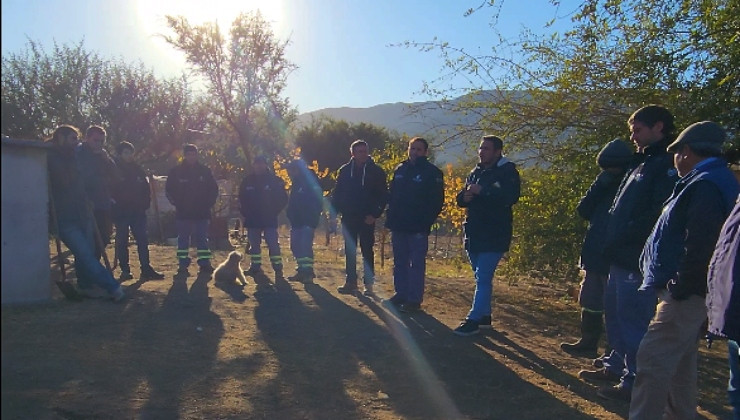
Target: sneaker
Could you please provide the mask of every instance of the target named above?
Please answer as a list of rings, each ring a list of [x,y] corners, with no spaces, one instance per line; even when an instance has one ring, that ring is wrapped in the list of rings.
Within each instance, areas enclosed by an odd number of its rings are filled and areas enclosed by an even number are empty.
[[[461,336],[469,336],[474,335],[479,333],[479,322],[467,318],[462,321],[460,325],[452,332],[455,334]]]
[[[478,325],[480,329],[492,329],[492,320],[490,315],[482,317],[478,322]]]
[[[347,283],[346,284],[338,288],[337,291],[341,294],[354,294],[358,292],[358,288],[357,285],[354,285]]]
[[[149,267],[142,268],[141,274],[141,278],[145,280],[161,280],[165,278],[164,274],[155,271],[151,266]]]
[[[373,285],[365,285],[363,293],[364,296],[370,297],[374,297],[375,295],[374,291],[373,290]]]
[[[405,313],[412,313],[421,311],[421,308],[419,303],[407,302],[400,305],[399,306],[399,311]]]
[[[131,273],[130,271],[121,271],[121,273],[119,277],[119,282],[121,282],[133,279],[134,277]]]
[[[122,287],[119,286],[115,291],[111,293],[112,300],[115,302],[120,302],[126,298],[125,294]]]
[[[612,386],[606,386],[600,387],[596,394],[601,397],[606,399],[627,402],[631,402],[631,389],[628,389],[621,384],[619,384]]]
[[[589,382],[599,381],[616,382],[620,382],[622,376],[606,368],[602,368],[597,370],[582,370],[578,373],[578,377],[583,380]]]

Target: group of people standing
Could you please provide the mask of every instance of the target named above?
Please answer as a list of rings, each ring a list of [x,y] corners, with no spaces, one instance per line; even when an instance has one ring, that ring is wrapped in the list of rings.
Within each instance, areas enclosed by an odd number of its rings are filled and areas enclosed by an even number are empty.
[[[133,145],[125,141],[118,146],[116,159],[112,158],[105,150],[106,132],[101,126],[90,126],[81,142],[79,129],[70,125],[58,126],[48,141],[51,145],[47,160],[49,179],[51,212],[56,234],[73,253],[79,294],[86,297],[109,297],[116,301],[123,300],[125,294],[118,281],[114,278],[104,249],[111,237],[114,223],[117,229],[116,242],[116,256],[120,264],[122,279],[131,278],[128,250],[129,227],[137,240],[142,279],[163,279],[163,275],[152,268],[149,259],[145,212],[149,205],[150,196],[147,178],[140,166],[132,161]],[[104,256],[105,266],[99,261]]]
[[[735,341],[738,337],[738,289],[732,285],[737,282],[739,265],[737,258],[738,226],[737,215],[740,202],[738,181],[722,157],[722,146],[726,139],[725,129],[713,122],[703,121],[690,125],[676,137],[673,115],[663,106],[649,105],[634,112],[627,121],[636,151],[632,154],[627,145],[619,140],[610,141],[598,154],[597,161],[602,170],[578,205],[578,212],[589,224],[581,255],[581,265],[585,272],[579,297],[581,308],[581,338],[574,343],[562,343],[561,348],[570,354],[592,358],[595,369],[579,371],[579,377],[589,382],[614,382],[599,388],[598,394],[605,398],[630,402],[630,419],[678,418],[687,419],[696,417],[698,338],[703,334],[709,306],[710,323],[718,337],[730,338],[730,364],[735,366],[731,376],[730,396],[738,416],[738,353]],[[605,319],[607,350],[601,357],[596,357],[603,325]]]
[[[716,337],[729,338],[733,406],[738,410],[740,309],[737,281],[740,264],[737,257],[740,217],[739,185],[721,154],[726,131],[709,120],[692,124],[675,137],[674,117],[664,106],[648,105],[632,113],[627,122],[636,152],[619,139],[606,144],[596,158],[601,170],[576,209],[589,224],[581,255],[581,265],[585,273],[579,297],[581,312],[581,339],[560,345],[569,354],[592,357],[595,370],[582,370],[578,376],[587,381],[611,381],[616,384],[599,388],[599,396],[631,402],[630,419],[694,418],[697,398],[697,341],[709,310],[709,331]],[[444,203],[444,173],[427,159],[429,144],[424,138],[414,137],[408,142],[407,158],[394,169],[389,185],[385,171],[373,162],[367,142],[358,139],[350,145],[350,160],[339,168],[336,185],[328,199],[331,229],[341,215],[345,254],[345,280],[338,293],[358,294],[357,245],[361,250],[363,294],[375,297],[374,245],[376,221],[386,212],[385,226],[392,232],[394,294],[384,303],[402,312],[419,312],[423,301],[428,237]],[[134,148],[128,141],[118,145],[116,161],[104,152],[105,130],[96,126],[89,128],[84,143],[78,144],[79,130],[62,125],[54,132],[49,160],[52,197],[57,216],[59,236],[74,253],[80,291],[87,293],[96,284],[116,300],[123,300],[123,290],[98,259],[110,233],[110,214],[117,228],[116,252],[124,280],[131,278],[127,249],[129,227],[137,240],[142,278],[163,278],[149,265],[144,211],[150,206],[147,177],[132,159]],[[520,178],[515,164],[504,157],[502,138],[488,134],[479,141],[478,162],[455,197],[457,206],[465,209],[464,244],[476,283],[471,308],[453,333],[467,337],[491,326],[493,280],[496,268],[512,242],[513,208],[520,196]],[[270,170],[267,157],[257,156],[239,188],[239,201],[248,240],[249,267],[244,274],[262,275],[261,241],[265,239],[276,280],[283,278],[283,264],[278,237],[278,215],[285,207],[291,225],[290,248],[297,262],[296,274],[287,279],[311,284],[315,276],[312,243],[326,201],[316,175],[301,158],[286,165],[292,186],[288,195],[284,182]],[[168,173],[166,195],[176,208],[178,275],[188,275],[190,243],[195,243],[200,272],[212,273],[207,227],[219,191],[210,169],[198,162],[198,147],[188,144],[183,147],[183,160]],[[596,358],[605,321],[608,351]],[[93,241],[93,231],[101,233],[102,241]]]

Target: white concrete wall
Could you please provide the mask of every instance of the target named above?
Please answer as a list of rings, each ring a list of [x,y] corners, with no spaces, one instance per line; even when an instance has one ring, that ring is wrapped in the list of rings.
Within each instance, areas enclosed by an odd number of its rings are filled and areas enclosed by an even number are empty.
[[[2,201],[1,205],[2,217],[1,292],[2,304],[46,301],[51,298],[50,261],[48,226],[48,188],[45,144],[39,141],[15,140],[3,137],[1,159]]]

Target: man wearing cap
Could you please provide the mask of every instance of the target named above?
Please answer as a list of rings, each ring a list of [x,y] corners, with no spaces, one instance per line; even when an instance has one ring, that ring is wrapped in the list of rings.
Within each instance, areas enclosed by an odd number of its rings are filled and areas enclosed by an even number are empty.
[[[602,170],[591,185],[579,203],[576,209],[579,215],[589,222],[580,256],[580,265],[585,273],[580,289],[578,300],[581,307],[581,338],[573,343],[561,343],[561,349],[572,355],[596,358],[599,340],[603,330],[604,300],[604,292],[609,271],[609,264],[603,256],[603,238],[608,222],[608,213],[619,186],[633,155],[632,150],[625,142],[615,139],[606,144],[597,155],[597,163]]]
[[[708,266],[722,225],[732,209],[740,187],[721,155],[721,147],[726,137],[724,129],[714,122],[704,121],[689,125],[667,149],[674,154],[674,163],[680,178],[645,244],[641,257],[642,284],[639,290],[654,290],[660,301],[637,353],[637,371],[630,409],[630,419],[681,418],[696,418],[697,393],[697,342],[706,314],[705,302]]]
[[[673,115],[664,107],[657,105],[647,105],[634,112],[627,120],[632,140],[637,149],[630,169],[622,181],[609,212],[609,220],[603,240],[604,246],[604,255],[609,261],[609,276],[604,297],[607,336],[613,348],[612,355],[600,369],[579,371],[578,376],[586,381],[600,381],[617,382],[617,384],[600,387],[597,394],[603,398],[629,401],[636,370],[636,352],[655,311],[656,299],[654,290],[639,290],[643,279],[640,270],[640,254],[653,226],[661,213],[663,201],[669,197],[677,178],[671,155],[665,150],[672,140],[675,128]]]
[[[244,225],[247,229],[248,247],[247,252],[250,256],[251,266],[244,274],[256,275],[262,273],[261,262],[261,245],[263,236],[267,244],[271,264],[274,271],[276,281],[283,279],[283,264],[277,231],[278,223],[278,215],[286,205],[288,200],[284,181],[268,169],[267,158],[263,156],[257,156],[253,162],[252,173],[247,174],[242,180],[239,191],[240,210],[244,218]]]
[[[211,217],[211,209],[215,204],[219,194],[218,186],[209,168],[198,162],[198,148],[192,144],[185,144],[183,148],[183,161],[172,169],[168,175],[165,188],[167,198],[176,207],[176,223],[178,235],[178,241],[177,256],[179,261],[178,276],[187,276],[190,262],[189,249],[192,237],[197,249],[197,262],[201,273],[210,274],[214,270],[211,264],[212,254],[209,248],[208,239],[208,228]]]

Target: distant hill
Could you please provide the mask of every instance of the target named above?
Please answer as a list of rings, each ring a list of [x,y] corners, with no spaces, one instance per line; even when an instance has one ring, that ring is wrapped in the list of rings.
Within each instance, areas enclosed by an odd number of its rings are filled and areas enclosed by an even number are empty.
[[[456,138],[447,142],[443,141],[456,132],[455,127],[461,124],[472,125],[478,122],[470,117],[442,108],[439,102],[428,102],[402,103],[391,103],[378,105],[367,108],[352,108],[348,107],[323,109],[298,115],[298,124],[307,124],[324,115],[336,120],[343,120],[353,124],[364,122],[386,128],[390,131],[411,136],[424,136],[434,147],[435,161],[439,164],[452,163],[475,156],[478,137],[465,139]]]

